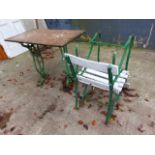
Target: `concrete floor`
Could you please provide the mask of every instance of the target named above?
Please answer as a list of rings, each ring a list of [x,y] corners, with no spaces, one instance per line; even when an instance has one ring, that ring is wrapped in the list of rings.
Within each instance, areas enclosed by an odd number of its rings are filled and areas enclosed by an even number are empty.
[[[74,110],[74,99],[73,90],[69,93],[63,91],[62,86],[62,81],[64,77],[63,72],[64,65],[61,62],[60,52],[56,49],[52,53],[46,55],[45,63],[46,69],[50,76],[51,77],[42,88],[36,86],[38,75],[34,69],[31,56],[28,52],[10,60],[0,62],[0,134],[68,134],[70,135],[75,134],[155,134],[155,79],[154,81],[155,73],[155,51],[143,50],[135,49],[132,51],[132,55],[129,67],[131,77],[130,78],[131,88],[136,90],[129,91],[132,95],[128,95],[122,94],[118,110],[115,110],[114,114],[118,117],[113,118],[107,127],[104,123],[105,118],[104,111],[106,111],[106,105],[107,97],[106,93],[96,89],[94,93],[89,98],[79,110]],[[79,47],[79,55],[85,57],[88,46],[87,44],[81,43]],[[103,54],[101,60],[108,61],[111,54],[109,53],[110,48],[105,48],[102,52]],[[75,44],[73,43],[69,45],[69,52],[73,51]],[[96,54],[94,51],[93,58],[95,59]],[[118,52],[118,57],[119,59],[120,52]]]

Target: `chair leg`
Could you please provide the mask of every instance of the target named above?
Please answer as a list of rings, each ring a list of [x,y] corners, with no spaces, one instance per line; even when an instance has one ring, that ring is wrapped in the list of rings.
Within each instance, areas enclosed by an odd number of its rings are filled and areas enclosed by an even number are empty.
[[[88,85],[85,85],[84,88],[82,95],[82,99],[80,100],[84,100],[88,93],[87,91],[88,87]]]
[[[75,109],[79,109],[78,95],[78,91],[79,93],[78,88],[78,81],[75,81],[75,91],[74,89],[75,95]]]
[[[97,57],[97,61],[100,62],[100,46],[98,46]]]
[[[109,94],[109,100],[107,112],[105,123],[106,124],[108,124],[112,115],[114,105],[113,98],[113,93],[112,89],[110,89]]]

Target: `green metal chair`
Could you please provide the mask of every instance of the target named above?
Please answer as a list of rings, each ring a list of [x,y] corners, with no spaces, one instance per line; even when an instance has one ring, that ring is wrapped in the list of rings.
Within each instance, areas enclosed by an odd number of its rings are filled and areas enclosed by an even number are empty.
[[[71,54],[65,53],[65,58],[68,65],[74,81],[75,83],[75,108],[77,109],[79,108],[78,93],[79,93],[78,86],[79,81],[80,82],[86,85],[85,86],[83,96],[83,100],[84,98],[87,90],[87,86],[90,86],[98,88],[104,90],[108,90],[109,92],[109,100],[105,122],[107,125],[112,115],[114,108],[120,97],[120,94],[124,86],[127,81],[129,73],[127,70],[128,70],[128,65],[134,38],[133,36],[130,36],[128,40],[124,45],[122,44],[112,44],[99,41],[98,42],[96,38],[100,36],[97,32],[90,42],[90,48],[87,57],[87,59],[81,58],[77,56],[77,51],[78,49],[76,47],[76,56]],[[121,60],[119,64],[120,65],[115,65],[116,57],[115,53],[113,55],[111,64],[103,62],[100,62],[100,47],[102,46],[108,46],[119,47],[124,49]],[[92,53],[93,49],[94,46],[98,46],[98,60],[96,61],[89,60]],[[125,61],[125,69],[124,70],[122,66]],[[81,67],[81,69],[78,68]]]

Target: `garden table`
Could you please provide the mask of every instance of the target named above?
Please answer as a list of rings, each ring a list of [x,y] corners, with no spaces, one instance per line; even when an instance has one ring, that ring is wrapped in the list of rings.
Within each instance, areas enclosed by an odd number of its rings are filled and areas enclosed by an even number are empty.
[[[44,62],[43,58],[41,54],[41,48],[40,50],[41,45],[45,46],[46,47],[57,47],[60,49],[62,56],[63,57],[64,57],[64,53],[68,53],[67,46],[68,44],[77,38],[81,36],[84,32],[83,30],[63,30],[37,29],[33,29],[33,30],[25,32],[9,38],[5,39],[5,41],[16,42],[21,44],[22,46],[27,48],[30,52],[32,56],[34,64],[36,71],[39,73],[40,77],[40,81],[39,79],[38,84],[39,86],[43,85],[45,80],[48,76],[48,75],[45,71]],[[69,71],[67,67],[65,68],[67,76],[69,73]]]

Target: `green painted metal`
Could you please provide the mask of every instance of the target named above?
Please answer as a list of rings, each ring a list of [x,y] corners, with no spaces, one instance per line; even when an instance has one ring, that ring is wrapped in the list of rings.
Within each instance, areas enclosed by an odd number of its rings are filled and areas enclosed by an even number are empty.
[[[70,59],[69,56],[67,56],[65,57],[67,64],[68,62],[69,66],[72,76],[73,81],[74,79],[75,86],[74,90],[75,98],[75,109],[78,109],[79,108],[78,95],[79,90],[78,89],[78,80],[76,76],[77,74],[77,72],[74,67],[73,64],[72,64]]]
[[[65,58],[67,63],[68,63],[70,70],[72,75],[71,75],[73,78],[73,80],[76,80],[76,74],[77,74],[74,68],[73,64],[72,64],[70,59],[69,56],[66,56]]]
[[[82,102],[88,94],[88,85],[84,85],[84,89],[82,95],[82,100],[81,98]]]
[[[75,55],[78,56],[79,55],[78,52],[78,46],[76,46],[75,51]],[[76,73],[78,73],[79,68],[77,64],[75,69]]]
[[[101,46],[107,46],[118,47],[123,49],[123,53],[120,61],[118,66],[119,68],[119,72],[117,76],[116,74],[114,80],[113,78],[112,71],[112,67],[110,64],[108,68],[109,90],[109,101],[107,109],[107,113],[105,121],[105,124],[108,124],[111,118],[112,114],[114,110],[114,107],[120,99],[120,94],[115,94],[113,91],[113,87],[120,74],[123,70],[123,67],[122,67],[124,63],[125,62],[125,68],[127,71],[131,52],[131,50],[133,45],[134,37],[132,36],[131,35],[126,43],[127,44],[114,44],[98,41],[97,40],[101,38],[100,34],[98,33],[96,33],[92,39],[91,39],[88,53],[86,58],[89,60],[93,51],[94,46],[96,46],[98,47],[97,52],[97,61],[100,62],[100,50]],[[78,97],[79,90],[78,89],[78,80],[76,76],[77,76],[78,71],[77,66],[75,69],[71,62],[69,57],[67,55],[66,60],[66,61],[69,65],[70,71],[71,69],[72,74],[75,84],[75,91],[74,89],[75,95],[75,108],[77,109],[79,108]],[[112,54],[112,64],[116,64],[116,54],[114,51]],[[83,93],[82,100],[84,99],[87,94],[87,90],[88,86],[86,85],[84,88]],[[76,48],[75,51],[75,55],[78,56],[78,48]],[[81,74],[82,74],[85,72],[86,68],[85,68]],[[126,63],[125,61],[126,60]]]
[[[100,41],[101,39],[101,34],[99,33],[95,33],[94,37],[90,40],[90,44],[92,44],[96,46],[106,46],[117,47],[124,48],[124,44],[116,44],[105,42]]]
[[[86,57],[88,59],[90,59],[90,57],[93,51],[93,45],[90,45],[88,53]],[[82,75],[86,70],[86,68],[84,68],[80,75]]]
[[[27,48],[27,50],[28,48],[32,56],[33,60],[34,66],[36,70],[39,74],[40,75],[40,79],[38,80],[38,84],[36,85],[41,86],[43,86],[44,83],[46,78],[48,77],[48,74],[45,72],[44,61],[41,54],[41,49],[40,51],[39,45],[27,44],[22,44],[22,46]]]
[[[94,45],[92,44],[90,44],[89,47],[89,49],[87,53],[86,59],[90,59],[91,53],[92,55]],[[99,34],[97,33],[96,32],[93,38],[92,38],[90,42],[92,41],[96,41],[97,38]],[[85,72],[86,68],[85,67],[81,73],[81,75]]]
[[[79,55],[78,52],[78,46],[76,46],[75,51],[75,55],[78,56]]]
[[[63,56],[63,58],[65,66],[65,73],[67,78],[66,83],[68,87],[72,81],[72,78],[69,66],[67,62],[66,62],[64,57],[64,53],[68,53],[68,51],[67,46],[63,46],[65,47],[61,47],[60,49]]]
[[[90,45],[93,46],[97,46],[99,48],[100,46],[107,46],[121,48],[123,49],[123,53],[119,64],[118,67],[119,67],[119,71],[118,76],[117,74],[113,80],[112,76],[113,77],[111,70],[111,69],[110,65],[108,69],[109,81],[109,101],[108,105],[107,114],[105,122],[107,125],[111,117],[114,107],[115,103],[117,103],[120,98],[120,95],[115,95],[115,97],[113,100],[113,86],[120,75],[120,74],[123,70],[123,66],[124,62],[125,62],[125,70],[128,70],[128,66],[131,53],[131,51],[133,44],[134,40],[134,36],[129,36],[128,41],[124,44],[113,44],[105,42],[100,41],[96,41],[98,40],[99,37],[100,39],[99,33],[96,33],[94,37],[93,38],[95,37],[95,39],[93,39],[90,41]],[[117,53],[113,52],[112,57],[112,64],[116,64],[116,54]],[[99,56],[99,52],[98,53],[97,61],[101,60],[100,59]],[[92,52],[92,50],[90,54],[89,52],[89,59]],[[100,50],[98,48],[98,51]],[[125,61],[126,60],[126,63]]]
[[[100,62],[100,45],[98,45],[97,57],[97,61]]]
[[[104,46],[117,47],[124,48],[124,45],[122,44],[115,44],[104,42],[99,41],[99,42],[94,41],[90,41],[90,43],[96,46]]]
[[[92,41],[96,41],[97,39],[98,37],[99,39],[99,35],[100,35],[97,31],[91,40]]]
[[[124,63],[126,57],[126,65],[125,69],[127,70],[128,68],[129,60],[131,52],[131,49],[133,45],[134,37],[135,36],[129,36],[129,38],[127,42],[124,46],[125,47],[124,50],[121,60],[119,64],[119,71],[121,71],[123,63]]]
[[[48,74],[45,72],[44,61],[41,54],[41,49],[40,51],[39,45],[31,44],[27,44],[24,43],[20,44],[24,47],[26,47],[30,52],[32,56],[33,60],[34,66],[36,70],[39,74],[40,76],[40,80],[39,78],[38,83],[37,85],[39,86],[43,86],[44,83],[46,78],[48,77]],[[66,82],[68,86],[71,83],[72,79],[71,73],[68,65],[65,60],[64,55],[64,53],[68,53],[67,45],[63,47],[59,47],[59,49],[61,53],[62,60],[64,64],[65,68],[65,72],[67,77],[67,81]]]
[[[127,57],[125,69],[128,70],[129,60],[131,54],[131,50],[133,46],[134,42],[134,37],[132,36],[130,36],[129,41],[128,45],[129,43],[129,49]]]
[[[75,67],[75,72],[74,76],[75,82],[75,91],[74,89],[75,93],[75,109],[78,109],[79,107],[78,94],[79,93],[78,80],[76,76],[78,73],[79,68],[77,64]],[[75,55],[78,56],[78,45],[75,49]]]
[[[112,67],[110,64],[108,68],[109,83],[109,100],[107,112],[107,113],[105,122],[107,125],[111,117],[113,110],[114,105],[113,98],[113,78],[112,71]]]
[[[123,53],[120,61],[118,67],[119,65],[119,72],[118,76],[115,77],[115,82],[122,71],[123,70],[122,65],[123,67],[124,61],[126,64],[125,65],[125,69],[128,70],[129,59],[131,54],[131,50],[133,46],[134,38],[134,36],[129,36],[128,41],[124,44],[115,44],[99,41],[98,41],[100,38],[100,33],[95,33],[95,34],[93,38],[90,42],[91,49],[94,49],[93,48],[93,46],[106,46],[115,47],[123,49]],[[116,64],[113,62],[116,62],[116,56],[113,55],[112,60],[112,64]],[[89,60],[92,53],[92,51],[90,50],[88,53],[89,57],[88,56]],[[97,58],[97,62],[99,59],[101,58]],[[126,62],[125,61],[126,60]]]
[[[119,73],[121,71],[123,63],[124,63],[125,59],[125,58],[127,55],[128,48],[126,47],[124,50],[124,51],[119,64],[118,67],[119,65]]]
[[[112,64],[116,64],[116,53],[114,52],[112,52]]]
[[[89,59],[92,53],[93,49],[94,46],[92,45],[90,45],[88,53],[86,57],[88,59]]]
[[[64,58],[64,52],[62,47],[59,47],[59,49],[61,53],[61,59],[63,62]]]
[[[92,44],[90,44],[90,45],[88,53],[86,57],[88,59],[89,59],[92,53],[94,45]],[[93,41],[97,41],[96,40],[99,34],[97,33],[96,32],[94,36],[91,40],[90,43]]]

